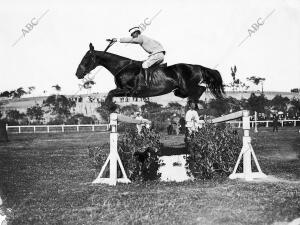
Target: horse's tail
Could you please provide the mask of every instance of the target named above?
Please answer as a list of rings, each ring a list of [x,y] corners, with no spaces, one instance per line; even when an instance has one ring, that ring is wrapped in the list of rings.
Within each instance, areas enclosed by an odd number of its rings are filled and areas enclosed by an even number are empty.
[[[224,98],[224,95],[225,93],[223,81],[221,75],[218,70],[211,69],[203,67],[203,78],[209,89],[215,98]]]

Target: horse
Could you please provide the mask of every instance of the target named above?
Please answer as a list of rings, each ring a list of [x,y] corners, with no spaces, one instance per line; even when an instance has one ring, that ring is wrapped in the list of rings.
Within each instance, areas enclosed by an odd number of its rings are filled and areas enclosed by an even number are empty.
[[[112,102],[113,97],[121,97],[128,96],[144,98],[158,96],[173,92],[175,96],[182,98],[189,98],[189,100],[197,103],[199,99],[206,89],[207,86],[213,96],[217,98],[223,98],[224,94],[225,94],[223,81],[220,73],[216,70],[199,65],[180,63],[168,66],[155,65],[151,67],[150,71],[151,85],[143,86],[140,81],[144,79],[144,72],[142,68],[142,61],[137,61],[108,52],[107,51],[108,47],[103,51],[96,51],[90,42],[89,49],[77,67],[76,75],[78,79],[82,79],[98,66],[104,66],[114,77],[114,81],[116,85],[116,89],[110,90],[104,102]]]

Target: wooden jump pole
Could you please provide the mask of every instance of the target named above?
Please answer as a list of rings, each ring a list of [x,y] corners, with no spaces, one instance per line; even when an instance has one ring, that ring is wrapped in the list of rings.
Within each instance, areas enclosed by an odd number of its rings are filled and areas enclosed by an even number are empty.
[[[243,145],[237,161],[233,171],[231,175],[228,177],[231,179],[238,179],[236,178],[245,179],[246,181],[250,181],[257,178],[267,178],[267,175],[264,174],[261,169],[253,149],[251,143],[251,138],[249,134],[250,132],[250,114],[248,110],[244,110],[238,112],[232,113],[212,120],[212,123],[224,122],[242,117],[243,123],[243,129],[244,133],[243,138]],[[243,159],[243,171],[242,173],[238,173],[236,172],[239,165],[242,159]],[[252,170],[251,161],[253,156],[253,158],[258,172],[253,172]]]
[[[110,139],[110,151],[109,155],[101,169],[99,174],[96,179],[92,182],[93,184],[102,183],[108,184],[111,185],[115,185],[118,183],[116,182],[125,183],[129,183],[131,182],[128,178],[118,153],[118,147],[117,143],[118,141],[118,137],[117,128],[118,122],[123,122],[135,124],[150,123],[150,121],[145,119],[141,120],[137,120],[120,114],[113,113],[111,114],[110,115],[110,124],[111,128]],[[109,177],[104,179],[103,174],[105,170],[108,165],[109,162]],[[121,170],[122,175],[121,179],[117,177],[117,167],[118,163]]]

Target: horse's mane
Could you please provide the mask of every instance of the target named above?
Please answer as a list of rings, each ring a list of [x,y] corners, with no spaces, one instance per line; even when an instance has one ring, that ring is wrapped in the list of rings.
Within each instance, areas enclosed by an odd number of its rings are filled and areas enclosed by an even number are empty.
[[[131,62],[135,63],[139,64],[143,62],[143,61],[134,60],[126,57],[122,56],[109,52],[100,51],[96,51],[96,53],[101,54],[107,54],[112,57],[117,58],[121,61],[122,59],[122,61],[124,60],[133,61]]]

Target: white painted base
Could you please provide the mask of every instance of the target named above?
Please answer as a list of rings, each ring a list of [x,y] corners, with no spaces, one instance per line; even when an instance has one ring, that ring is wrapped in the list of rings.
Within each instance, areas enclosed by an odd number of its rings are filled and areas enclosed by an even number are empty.
[[[91,183],[96,184],[102,183],[110,185],[116,185],[117,182],[124,183],[131,183],[131,181],[127,178],[117,178],[117,180],[116,180],[109,178],[98,178],[96,179]]]
[[[246,181],[250,181],[256,179],[263,179],[268,177],[267,175],[261,172],[251,172],[250,174],[240,173],[231,174],[229,177],[231,179],[245,179]]]

